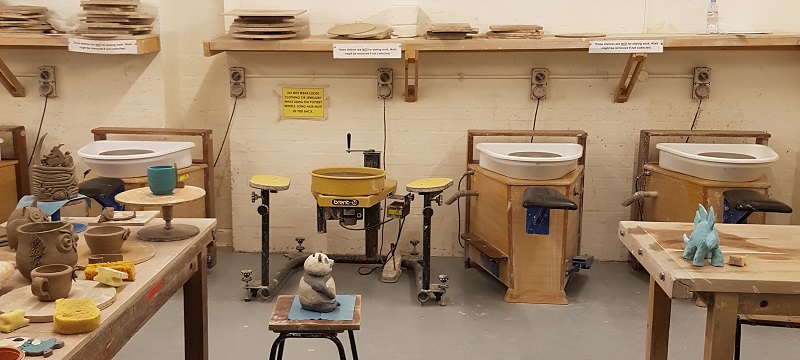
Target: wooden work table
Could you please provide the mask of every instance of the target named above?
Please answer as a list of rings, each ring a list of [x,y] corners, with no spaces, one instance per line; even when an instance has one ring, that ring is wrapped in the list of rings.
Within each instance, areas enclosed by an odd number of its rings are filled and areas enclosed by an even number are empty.
[[[686,298],[693,292],[708,305],[706,326],[704,360],[729,360],[733,358],[737,316],[741,314],[761,316],[767,315],[790,316],[800,316],[800,227],[792,226],[762,225],[716,224],[721,240],[721,249],[725,255],[726,265],[721,268],[709,266],[693,267],[691,261],[681,258],[684,246],[682,235],[692,233],[693,223],[659,223],[622,221],[619,227],[619,237],[622,242],[651,275],[648,305],[648,325],[646,359],[667,360],[671,306],[671,299]],[[749,254],[749,265],[745,267],[735,267],[727,264],[729,255],[738,255]]]
[[[156,250],[155,257],[136,266],[136,281],[126,283],[117,290],[116,300],[111,306],[101,311],[101,324],[99,329],[87,334],[73,335],[63,335],[53,332],[53,323],[34,323],[8,334],[0,334],[0,337],[20,336],[46,339],[54,337],[65,342],[65,347],[54,351],[50,359],[111,359],[146,322],[182,287],[184,294],[184,342],[186,359],[208,359],[208,340],[206,270],[206,247],[212,240],[212,233],[216,226],[216,219],[194,218],[190,219],[174,219],[176,223],[195,225],[200,229],[199,235],[186,240],[162,243],[152,243]],[[10,282],[0,290],[0,295],[29,284],[18,272]],[[0,260],[13,260],[15,254],[4,246],[0,251]],[[72,218],[73,221],[87,223],[91,218]],[[147,225],[163,223],[162,219],[154,219]],[[131,227],[133,240],[139,227]],[[79,271],[79,279],[84,276]]]

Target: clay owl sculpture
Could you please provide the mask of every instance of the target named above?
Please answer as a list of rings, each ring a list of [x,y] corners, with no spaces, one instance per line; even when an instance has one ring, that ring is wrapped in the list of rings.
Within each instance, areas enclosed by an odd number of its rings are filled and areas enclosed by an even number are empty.
[[[303,309],[318,312],[330,312],[336,309],[340,305],[336,298],[335,282],[331,275],[334,260],[330,259],[324,253],[314,253],[307,258],[304,263],[304,269],[305,273],[301,279],[299,285],[299,301]]]

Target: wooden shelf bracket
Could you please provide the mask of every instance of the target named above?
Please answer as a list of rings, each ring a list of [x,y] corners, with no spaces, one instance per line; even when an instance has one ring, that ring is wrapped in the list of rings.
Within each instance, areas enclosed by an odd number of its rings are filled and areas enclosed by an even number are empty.
[[[418,58],[420,53],[416,50],[404,50],[405,75],[405,79],[404,83],[405,87],[405,102],[416,102],[418,98],[418,71],[419,65]],[[409,74],[410,64],[413,64],[413,79]],[[413,82],[409,83],[411,79]]]
[[[631,54],[628,59],[622,75],[615,91],[614,96],[614,103],[623,103],[627,102],[631,94],[645,63],[648,54]]]
[[[7,90],[13,97],[25,97],[25,89],[13,73],[3,61],[4,60],[0,59],[0,82]]]

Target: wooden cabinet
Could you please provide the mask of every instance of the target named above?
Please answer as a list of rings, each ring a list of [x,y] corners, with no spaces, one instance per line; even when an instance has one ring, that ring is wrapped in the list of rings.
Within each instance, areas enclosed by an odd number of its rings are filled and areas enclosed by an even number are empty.
[[[571,259],[578,255],[582,206],[573,211],[550,209],[550,230],[548,235],[527,234],[526,229],[526,210],[523,206],[523,195],[526,189],[533,186],[550,187],[580,205],[584,166],[579,167],[560,179],[545,181],[520,180],[507,177],[485,169],[476,164],[471,164],[468,168],[476,173],[470,178],[471,190],[478,190],[478,196],[470,200],[469,215],[469,232],[463,235],[468,244],[467,259],[492,274],[508,287],[505,297],[506,302],[568,304],[564,288],[568,279],[567,272],[571,265]]]
[[[0,222],[6,221],[11,213],[16,207],[20,195],[17,190],[17,179],[16,170],[18,161],[14,160],[2,160],[0,163]]]
[[[644,191],[658,191],[658,196],[654,198],[645,198],[642,210],[642,221],[673,222],[692,222],[699,203],[708,208],[712,205],[715,210],[716,222],[722,223],[724,204],[723,192],[732,189],[749,189],[767,195],[770,185],[765,176],[753,182],[727,182],[707,180],[664,169],[654,164],[644,164]],[[764,213],[755,212],[748,219],[749,224],[764,224],[766,217]]]

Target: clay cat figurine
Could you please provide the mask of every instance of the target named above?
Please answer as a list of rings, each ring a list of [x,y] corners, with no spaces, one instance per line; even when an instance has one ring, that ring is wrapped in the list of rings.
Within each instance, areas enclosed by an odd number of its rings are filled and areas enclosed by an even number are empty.
[[[705,259],[711,259],[711,266],[720,267],[724,266],[723,254],[719,248],[720,241],[718,232],[714,226],[715,217],[713,207],[707,212],[703,206],[699,204],[699,209],[696,213],[694,220],[694,229],[688,238],[685,233],[683,236],[684,241],[687,245],[683,254],[684,259],[693,259],[693,265],[699,267],[704,266]]]
[[[336,299],[336,294],[335,283],[333,279],[330,275],[334,261],[322,253],[316,253],[311,255],[305,260],[304,265],[305,273],[301,279],[299,285],[299,301],[303,309],[318,312],[330,312],[336,309],[340,304]]]

